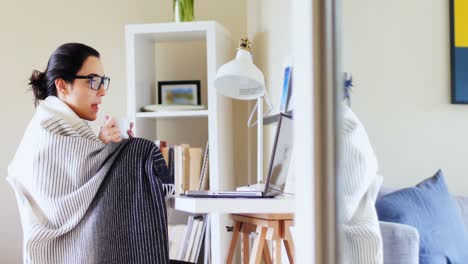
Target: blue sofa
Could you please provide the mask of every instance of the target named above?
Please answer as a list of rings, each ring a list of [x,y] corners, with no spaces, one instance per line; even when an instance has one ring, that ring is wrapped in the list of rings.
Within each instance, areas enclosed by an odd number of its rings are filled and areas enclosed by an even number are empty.
[[[383,242],[384,264],[419,264],[419,234],[416,228],[405,224],[386,222],[381,221],[380,226]],[[468,197],[463,197],[459,196],[455,198],[456,200],[464,220],[465,226],[468,231]],[[383,188],[379,193],[379,196],[392,192],[392,190]]]

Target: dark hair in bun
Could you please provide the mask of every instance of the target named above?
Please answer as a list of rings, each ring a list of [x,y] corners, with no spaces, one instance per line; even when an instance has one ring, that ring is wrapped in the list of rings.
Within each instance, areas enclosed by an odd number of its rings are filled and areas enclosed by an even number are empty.
[[[60,77],[66,81],[71,82],[76,74],[81,68],[84,62],[88,57],[92,56],[100,58],[99,52],[89,46],[79,43],[68,43],[60,46],[55,50],[49,59],[46,70],[43,73],[35,69],[29,79],[29,84],[34,95],[34,104],[37,106],[40,100],[44,100],[49,96],[57,96],[57,90],[55,84],[55,80]]]

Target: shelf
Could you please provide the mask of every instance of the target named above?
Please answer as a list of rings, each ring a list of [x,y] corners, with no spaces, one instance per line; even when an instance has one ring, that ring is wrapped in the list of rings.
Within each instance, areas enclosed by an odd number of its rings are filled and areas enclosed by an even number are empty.
[[[156,42],[181,41],[188,41],[205,40],[207,36],[206,34],[207,30],[211,28],[215,29],[215,28],[229,36],[229,32],[222,26],[220,24],[213,21],[195,21],[193,22],[182,22],[178,23],[174,22],[167,23],[147,24],[143,24],[127,25],[126,28],[127,32],[135,35],[144,36]]]
[[[171,207],[177,210],[193,213],[294,213],[295,203],[295,199],[291,197],[280,196],[275,198],[260,198],[256,199],[244,198],[197,198],[176,196],[171,198]]]
[[[140,112],[136,113],[136,117],[139,118],[180,118],[201,117],[208,117],[208,110],[195,110],[193,111],[170,111],[150,112]]]
[[[127,115],[133,119],[138,136],[152,140],[159,138],[161,134],[170,134],[171,141],[178,142],[187,138],[194,141],[200,140],[204,143],[208,137],[210,149],[209,154],[210,168],[210,186],[217,189],[234,188],[234,166],[235,160],[232,136],[233,127],[232,102],[225,98],[221,98],[217,94],[213,83],[216,76],[216,70],[222,65],[232,59],[233,50],[230,34],[222,25],[215,21],[195,21],[191,22],[125,25],[127,88]],[[203,98],[207,109],[197,110],[172,111],[167,108],[166,111],[142,112],[140,107],[155,104],[155,85],[158,80],[168,79],[173,80],[179,71],[178,66],[182,46],[191,47],[192,43],[182,43],[187,41],[202,44],[205,50],[202,54],[188,54],[198,56],[185,56],[182,62],[187,65],[189,76],[204,76],[200,78],[205,84]],[[205,247],[212,247],[211,263],[223,263],[229,241],[229,235],[225,231],[225,226],[229,224],[229,219],[221,217],[210,217],[211,243]],[[208,123],[202,128],[204,132],[194,136],[190,128],[178,132],[176,124],[169,124],[165,127],[155,123],[160,120],[167,120],[174,121],[174,119],[196,123]],[[162,71],[157,70],[158,64],[172,66],[166,68]],[[159,54],[164,55],[162,59],[155,61]],[[196,209],[204,206],[196,203]],[[169,53],[161,52],[167,49]],[[219,177],[213,175],[224,175]]]

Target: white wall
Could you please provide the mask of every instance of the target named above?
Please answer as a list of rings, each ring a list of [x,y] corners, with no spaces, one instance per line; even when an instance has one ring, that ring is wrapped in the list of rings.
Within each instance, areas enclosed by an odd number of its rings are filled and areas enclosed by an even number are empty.
[[[200,80],[201,100],[202,104],[209,107],[207,104],[207,98],[206,41],[191,41],[189,42],[166,42],[156,44],[155,61],[156,59],[156,71],[155,75],[158,81],[191,80]],[[170,146],[181,144],[190,144],[191,147],[200,147],[204,148],[208,139],[208,125],[207,118],[203,117],[202,118],[178,119],[162,119],[156,122],[157,130],[156,129],[157,139],[166,140]],[[184,56],[174,56],[174,55],[184,50]],[[190,133],[187,133],[187,127],[190,127]],[[157,102],[155,95],[154,102]]]
[[[172,20],[172,1],[162,0],[107,0],[99,1],[83,0],[69,4],[57,0],[29,1],[23,4],[12,1],[2,0],[0,11],[0,33],[1,37],[0,62],[0,74],[2,82],[2,97],[3,101],[0,105],[0,119],[3,123],[3,129],[0,140],[0,171],[3,176],[0,182],[0,199],[2,203],[0,214],[0,263],[21,263],[21,228],[14,195],[5,179],[8,164],[12,158],[26,126],[34,111],[31,92],[27,92],[27,80],[33,69],[44,70],[48,59],[53,50],[61,44],[74,41],[86,43],[96,48],[101,53],[106,73],[112,78],[111,87],[100,112],[100,123],[104,114],[118,116],[126,114],[125,60],[125,46],[124,25],[131,23],[167,22]],[[195,15],[197,20],[216,20],[223,24],[232,34],[234,39],[245,34],[246,1],[228,1],[206,0],[204,1],[195,1]],[[247,136],[239,135],[238,140],[245,141]],[[236,157],[241,158],[245,156],[240,152]],[[247,167],[238,167],[239,171]]]
[[[274,108],[273,113],[278,113],[281,95],[283,78],[283,69],[284,63],[292,54],[291,47],[292,49],[290,26],[291,28],[291,5],[290,1],[284,0],[257,0],[255,1],[248,1],[247,20],[247,35],[252,42],[253,54],[253,58],[254,62],[264,75],[267,89]],[[276,126],[273,125],[264,127],[264,153],[263,157],[264,173],[264,178],[267,174],[271,151],[272,143],[274,139]],[[251,183],[256,183],[256,127],[249,130],[250,161],[251,161],[249,172]],[[251,102],[250,107],[254,106],[256,102]],[[250,110],[242,114],[249,115],[251,107]],[[266,111],[268,106],[264,103]]]
[[[353,73],[355,86],[352,96],[352,107],[366,127],[379,161],[380,172],[384,177],[384,185],[391,187],[404,187],[413,185],[435,173],[440,167],[446,175],[449,188],[453,193],[468,195],[468,189],[468,105],[450,105],[450,47],[449,12],[448,1],[408,1],[400,0],[388,1],[354,0],[343,2],[343,44],[344,70]]]

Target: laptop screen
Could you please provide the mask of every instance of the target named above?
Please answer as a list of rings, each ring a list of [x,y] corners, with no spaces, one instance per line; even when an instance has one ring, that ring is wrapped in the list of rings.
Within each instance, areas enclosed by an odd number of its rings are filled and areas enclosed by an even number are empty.
[[[266,194],[279,193],[283,192],[286,184],[293,148],[293,121],[292,116],[282,113],[278,122],[275,139],[272,150],[268,175],[266,183],[265,192]]]

